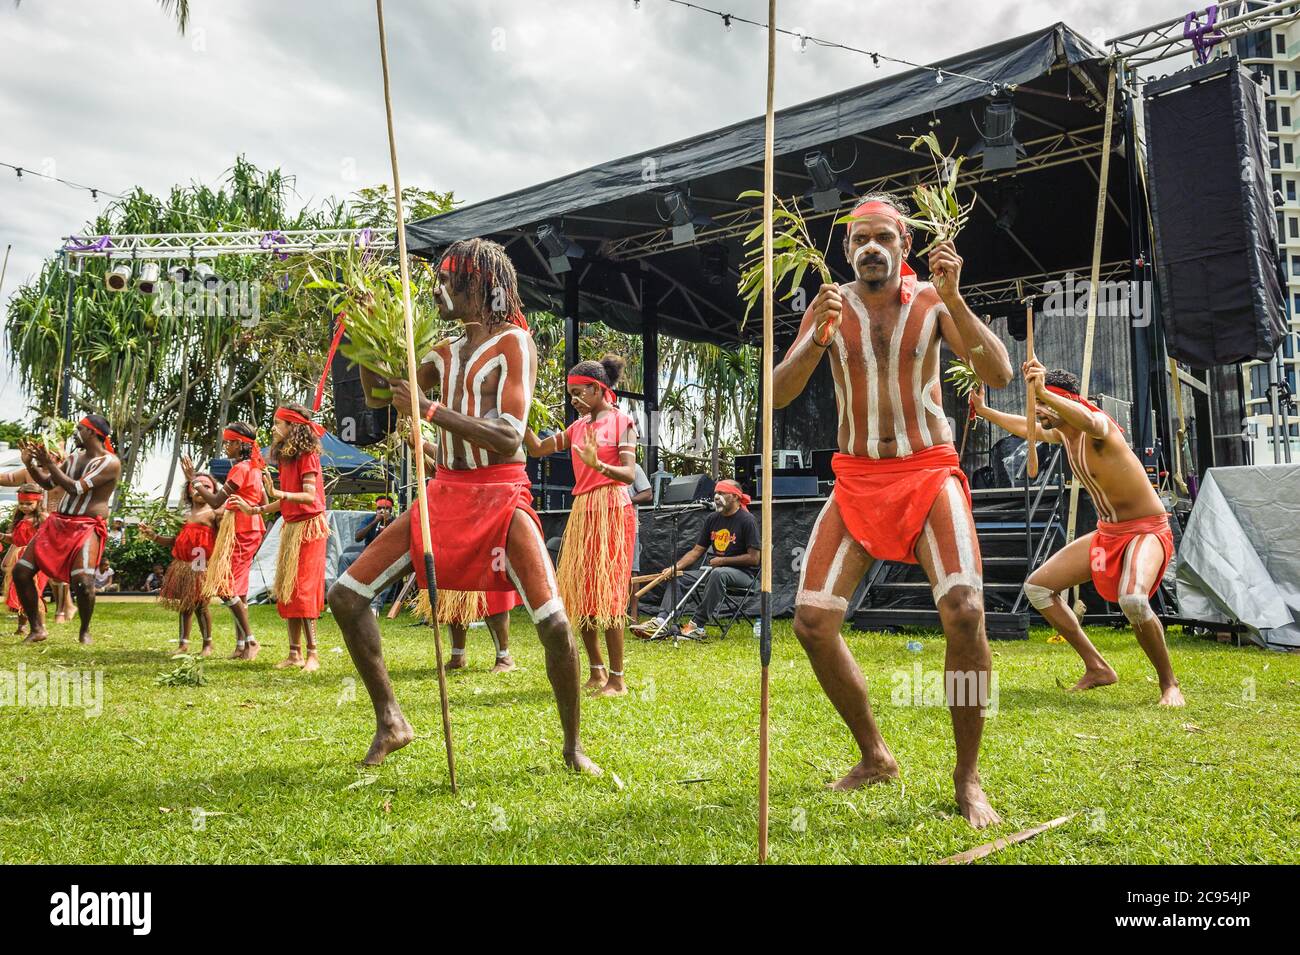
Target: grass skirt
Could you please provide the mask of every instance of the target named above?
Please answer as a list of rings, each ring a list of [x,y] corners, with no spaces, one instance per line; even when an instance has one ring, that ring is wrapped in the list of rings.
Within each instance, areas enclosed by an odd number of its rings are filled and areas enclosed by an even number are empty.
[[[234,510],[225,510],[219,523],[207,571],[202,582],[202,593],[204,597],[234,595],[233,559],[236,540],[236,516]]]
[[[272,599],[278,604],[292,604],[298,580],[301,549],[305,542],[323,540],[329,536],[328,522],[324,514],[318,514],[304,521],[282,522],[274,583],[271,589]]]
[[[575,497],[565,530],[557,577],[560,594],[570,621],[575,629],[604,629],[624,626],[629,598],[631,565],[636,525],[635,515],[623,485],[607,484]]]
[[[458,591],[439,588],[437,593],[438,603],[438,624],[456,624],[467,626],[471,623],[485,618],[487,614],[487,594],[482,591]],[[408,605],[414,614],[421,620],[428,624],[430,618],[428,594],[426,590],[418,589],[408,601]]]
[[[190,612],[208,603],[209,598],[204,594],[205,572],[195,569],[193,560],[175,558],[170,563],[165,573],[157,601],[162,607],[181,613]]]

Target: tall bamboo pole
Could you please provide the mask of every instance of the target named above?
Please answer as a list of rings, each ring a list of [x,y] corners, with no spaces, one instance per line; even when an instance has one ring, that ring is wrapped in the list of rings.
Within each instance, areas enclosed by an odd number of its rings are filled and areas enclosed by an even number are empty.
[[[771,656],[771,617],[773,513],[772,503],[773,435],[773,394],[774,310],[773,287],[774,97],[776,44],[776,0],[769,0],[764,158],[763,235],[763,285],[762,416],[764,464],[762,472],[760,599],[760,650],[761,672],[759,758],[759,813],[758,854],[760,863],[766,861],[768,855],[769,769],[769,667]]]
[[[449,772],[450,788],[454,794],[457,790],[454,754],[440,631],[437,619],[437,590],[430,524],[426,505],[424,456],[415,347],[408,261],[401,187],[392,110],[390,82],[383,9],[383,0],[376,1],[385,108],[395,197],[396,226],[406,342],[408,387],[410,392],[416,478],[415,505],[418,516],[434,640],[443,732]]]

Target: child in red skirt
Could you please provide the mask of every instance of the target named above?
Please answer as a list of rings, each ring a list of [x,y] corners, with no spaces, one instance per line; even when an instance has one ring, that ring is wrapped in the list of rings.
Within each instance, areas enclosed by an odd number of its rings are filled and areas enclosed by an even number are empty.
[[[202,640],[201,656],[208,657],[213,653],[211,619],[208,606],[209,598],[203,594],[207,569],[213,550],[219,513],[206,503],[204,493],[214,496],[218,488],[210,474],[198,472],[188,481],[182,493],[182,500],[187,506],[184,523],[174,538],[161,536],[151,527],[141,524],[140,533],[148,539],[170,549],[173,558],[164,575],[158,599],[160,605],[176,611],[179,616],[179,652],[188,653],[193,618],[197,617]]]
[[[0,534],[0,543],[12,545],[4,558],[4,587],[6,595],[6,606],[18,615],[17,635],[23,635],[26,630],[27,621],[12,580],[12,569],[36,533],[46,514],[44,490],[35,483],[24,483],[18,489],[18,504],[13,527],[9,533]],[[44,622],[44,604],[43,593],[48,579],[45,574],[37,572],[35,583],[39,602],[40,624]]]

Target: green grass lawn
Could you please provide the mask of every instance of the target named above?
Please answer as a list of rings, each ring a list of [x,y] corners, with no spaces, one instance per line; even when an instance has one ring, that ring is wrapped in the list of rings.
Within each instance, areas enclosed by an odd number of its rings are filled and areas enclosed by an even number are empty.
[[[103,713],[95,718],[71,708],[0,706],[0,863],[465,862],[745,863],[755,860],[758,669],[754,640],[743,626],[725,640],[678,647],[633,641],[626,669],[632,692],[625,698],[583,702],[585,750],[607,771],[603,779],[576,778],[561,768],[558,724],[535,633],[518,610],[512,620],[518,672],[491,676],[492,644],[484,629],[471,630],[470,669],[449,677],[461,792],[449,793],[439,724],[433,642],[429,631],[385,620],[386,651],[399,699],[419,736],[378,770],[357,767],[373,731],[372,712],[330,616],[321,621],[322,672],[274,671],[287,646],[273,609],[253,608],[264,653],[251,666],[220,659],[232,648],[230,617],[217,607],[218,656],[207,663],[205,686],[158,686],[154,679],[167,671],[176,618],[148,603],[102,603],[95,617],[96,644],[79,647],[73,625],[57,625],[43,646],[0,645],[0,672],[103,669]],[[876,717],[902,768],[902,782],[842,795],[823,788],[857,759],[850,738],[822,694],[786,620],[776,626],[772,675],[771,857],[782,863],[926,863],[1067,813],[1080,813],[1069,824],[994,855],[988,862],[1160,863],[1300,862],[1300,657],[1226,646],[1173,632],[1170,649],[1189,704],[1183,711],[1158,709],[1152,672],[1129,632],[1098,628],[1091,635],[1121,676],[1119,685],[1077,696],[1063,690],[1081,671],[1074,653],[1036,629],[1029,641],[994,643],[998,712],[987,724],[982,760],[985,787],[1006,821],[988,834],[975,834],[957,815],[951,792],[952,741],[947,710],[894,703],[895,673],[942,669],[942,638],[850,633],[849,642],[872,684]]]

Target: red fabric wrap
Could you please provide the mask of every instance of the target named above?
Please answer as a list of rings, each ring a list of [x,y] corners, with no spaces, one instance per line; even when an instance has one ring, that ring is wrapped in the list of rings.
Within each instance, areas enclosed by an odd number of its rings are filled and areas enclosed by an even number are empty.
[[[226,484],[234,488],[233,495],[239,497],[251,506],[255,506],[265,503],[265,494],[262,477],[263,472],[261,464],[249,459],[235,464],[227,475]],[[224,506],[226,510],[235,511],[236,530],[241,534],[256,532],[259,544],[265,527],[263,517],[258,514],[245,514],[229,497]],[[261,459],[254,443],[254,453],[259,463]]]
[[[514,586],[505,571],[505,547],[510,525],[516,510],[522,510],[541,529],[540,520],[531,507],[530,482],[523,462],[510,462],[467,470],[454,470],[439,466],[435,478],[425,484],[437,584],[449,590],[478,591],[514,591]],[[419,514],[412,510],[410,552],[419,587],[427,590]]]
[[[297,412],[291,409],[282,407],[277,409],[274,415],[275,419],[291,423],[304,425],[308,426],[316,437],[321,437],[325,432],[324,427]]]
[[[950,475],[959,477],[969,502],[969,487],[955,450],[950,444],[933,446],[909,456],[879,459],[836,453],[831,461],[837,481],[833,493],[846,526],[855,539],[876,559],[916,564],[915,548],[935,499]]]
[[[43,493],[37,492],[20,492],[16,495],[19,502],[28,502],[37,503],[41,501],[44,497]]]
[[[579,450],[585,440],[586,433],[594,428],[596,435],[598,460],[610,466],[619,466],[621,462],[619,446],[622,442],[622,437],[632,423],[629,416],[614,408],[612,414],[607,414],[593,425],[589,416],[581,417],[567,428],[571,458],[575,476],[573,494],[578,495],[590,492],[600,486],[622,483],[587,466],[582,460]]]
[[[211,556],[215,541],[215,531],[212,527],[200,524],[186,523],[181,528],[174,540],[171,551],[172,558],[189,562],[194,560],[198,553],[202,553],[205,563]]]
[[[607,403],[616,409],[617,405],[617,397],[611,387],[599,380],[590,376],[569,374],[566,379],[566,386],[585,385],[591,385],[595,386],[603,391]]]
[[[265,531],[260,527],[245,529],[237,529],[231,559],[232,593],[220,596],[245,598],[248,594],[251,565],[261,545]],[[236,517],[243,517],[241,513]]]
[[[97,540],[92,542],[89,562],[86,566],[93,571],[101,559],[108,532],[107,523],[103,517],[62,515],[56,512],[47,516],[33,537],[31,547],[32,560],[38,570],[54,580],[69,583],[73,565],[87,539],[93,535]]]
[[[12,540],[12,546],[21,553],[36,535],[38,529],[30,519],[24,517],[15,523],[11,532]],[[18,598],[16,588],[11,579],[6,596],[6,604],[11,611],[22,612],[21,603]],[[44,573],[37,572],[35,583],[38,599],[45,588],[48,578]]]
[[[1115,523],[1099,520],[1090,548],[1091,575],[1095,587],[1103,599],[1111,603],[1117,602],[1123,569],[1123,555],[1130,542],[1139,535],[1150,534],[1158,538],[1164,550],[1164,560],[1147,597],[1154,595],[1174,553],[1174,541],[1167,513]]]
[[[319,456],[316,452],[310,452],[291,459],[283,459],[278,462],[280,487],[283,492],[299,493],[303,490],[304,478],[310,474],[315,474],[315,501],[310,504],[303,504],[285,500],[281,501],[280,512],[285,522],[300,522],[325,512],[325,496],[323,474]]]
[[[884,202],[875,200],[862,203],[853,209],[851,216],[856,219],[871,215],[879,215],[887,217],[895,221],[900,231],[903,231],[903,224],[901,215],[895,208]]]
[[[486,594],[486,615],[490,616],[511,611],[516,607],[521,606],[523,602],[516,590],[506,591],[491,591]]]
[[[98,427],[87,417],[83,417],[78,424],[87,428],[102,438],[106,449],[111,455],[116,453],[108,433]]]
[[[223,440],[238,442],[251,445],[252,451],[249,460],[259,471],[266,466],[256,439],[248,437],[237,431],[228,428],[223,430]]]
[[[311,540],[303,540],[299,551],[296,578],[292,598],[286,602],[277,602],[277,612],[282,619],[318,619],[322,613],[325,601],[325,576],[328,536]]]
[[[748,509],[748,505],[752,502],[752,498],[742,490],[736,482],[729,480],[723,480],[715,483],[715,492],[732,494],[737,496],[742,508]]]

